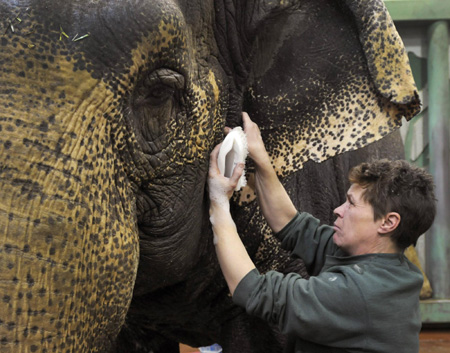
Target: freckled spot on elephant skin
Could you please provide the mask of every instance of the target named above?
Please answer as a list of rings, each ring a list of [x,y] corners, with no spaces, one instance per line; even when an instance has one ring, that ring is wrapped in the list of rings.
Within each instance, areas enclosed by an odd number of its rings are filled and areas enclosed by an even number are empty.
[[[8,345],[9,342],[7,338],[5,337],[4,337],[0,340],[0,344],[4,346]]]
[[[48,126],[47,122],[42,122],[39,126],[39,130],[43,132],[47,132],[48,130]]]
[[[30,287],[34,286],[35,282],[33,278],[30,274],[27,274],[27,278],[26,280],[29,287]]]

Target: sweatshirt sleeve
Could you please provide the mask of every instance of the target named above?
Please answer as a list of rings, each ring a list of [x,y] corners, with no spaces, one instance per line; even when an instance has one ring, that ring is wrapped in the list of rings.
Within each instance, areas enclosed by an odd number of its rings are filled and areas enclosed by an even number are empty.
[[[368,326],[367,311],[364,299],[353,277],[341,272],[325,272],[316,277],[306,280],[293,273],[286,275],[272,271],[262,276],[255,268],[247,274],[238,285],[233,296],[233,301],[246,309],[249,314],[259,317],[268,322],[277,325],[284,334],[292,335],[315,343],[338,347],[343,347],[359,337],[363,342],[365,333]]]
[[[279,232],[275,236],[281,240],[281,244],[284,249],[291,251],[293,255],[300,257],[304,261],[309,274],[313,276],[317,275],[321,270],[325,262],[327,255],[334,255],[339,248],[334,243],[332,237],[335,231],[332,227],[325,225],[320,225],[320,220],[305,212],[299,213]]]

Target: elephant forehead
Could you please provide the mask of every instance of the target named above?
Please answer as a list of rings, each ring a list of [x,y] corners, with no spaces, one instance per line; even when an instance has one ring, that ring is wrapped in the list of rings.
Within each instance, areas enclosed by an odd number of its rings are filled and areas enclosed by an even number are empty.
[[[114,99],[113,94],[104,83],[94,78],[85,70],[76,70],[73,61],[59,55],[52,54],[52,50],[43,48],[39,53],[30,48],[32,41],[28,38],[22,38],[19,45],[15,45],[15,36],[2,40],[2,52],[0,56],[0,63],[4,69],[1,75],[4,89],[0,93],[0,103],[4,107],[1,125],[3,129],[8,131],[8,149],[20,153],[28,149],[39,151],[39,155],[54,167],[64,167],[68,173],[78,174],[81,182],[86,184],[92,174],[93,168],[83,168],[83,173],[79,172],[80,164],[84,165],[87,160],[92,160],[95,154],[99,154],[101,140],[107,138],[103,114],[111,109]],[[21,158],[13,162],[21,164]]]
[[[44,46],[51,46],[52,50],[64,49],[66,55],[84,54],[84,58],[76,57],[81,66],[89,62],[87,69],[97,77],[114,67],[115,73],[127,73],[130,63],[132,50],[140,43],[143,37],[153,35],[154,52],[163,53],[158,50],[159,45],[167,46],[170,41],[170,50],[177,50],[180,42],[173,42],[173,38],[180,39],[187,34],[195,39],[197,48],[200,40],[206,40],[213,35],[210,29],[213,15],[212,2],[190,2],[189,6],[183,2],[167,1],[87,1],[76,0],[67,2],[53,0],[41,1],[36,0],[23,3],[0,3],[2,12],[8,20],[0,22],[0,28],[7,32],[14,32],[19,45],[26,35],[33,42],[28,44],[38,51]]]

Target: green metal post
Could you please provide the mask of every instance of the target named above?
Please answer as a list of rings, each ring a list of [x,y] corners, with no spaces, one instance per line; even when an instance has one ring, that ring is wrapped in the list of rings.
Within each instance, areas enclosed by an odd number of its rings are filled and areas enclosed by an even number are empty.
[[[429,135],[430,171],[435,180],[438,203],[436,219],[430,233],[426,239],[426,269],[431,282],[435,298],[450,298],[450,277],[448,271],[450,267],[450,151],[450,103],[449,80],[449,40],[448,25],[446,21],[437,21],[430,26],[428,34],[429,42],[428,65],[429,99]]]

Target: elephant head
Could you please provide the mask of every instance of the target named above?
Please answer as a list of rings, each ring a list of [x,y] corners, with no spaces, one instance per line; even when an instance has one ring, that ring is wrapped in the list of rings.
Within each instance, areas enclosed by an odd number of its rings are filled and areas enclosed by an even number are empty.
[[[188,1],[26,0],[0,2],[0,269],[0,344],[4,352],[108,352],[117,349],[117,337],[123,327],[120,341],[128,351],[158,351],[168,341],[185,341],[193,345],[222,340],[225,327],[239,327],[242,311],[232,306],[214,256],[205,185],[210,150],[223,138],[223,126],[240,125],[240,110],[247,109],[260,126],[275,166],[297,203],[303,207],[319,187],[300,192],[303,181],[311,182],[312,172],[324,179],[336,178],[358,158],[367,158],[367,151],[351,160],[341,159],[342,171],[330,170],[335,156],[366,145],[387,135],[400,125],[401,117],[411,118],[418,111],[419,104],[404,50],[381,0],[339,2],[328,0],[280,1]],[[249,187],[236,199],[233,208],[246,245],[262,269],[287,269],[292,262],[270,235],[257,210],[250,178]],[[321,195],[330,198],[325,215],[339,197],[342,179]],[[381,145],[382,153],[392,153],[391,145]]]

